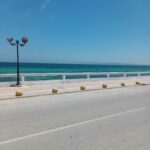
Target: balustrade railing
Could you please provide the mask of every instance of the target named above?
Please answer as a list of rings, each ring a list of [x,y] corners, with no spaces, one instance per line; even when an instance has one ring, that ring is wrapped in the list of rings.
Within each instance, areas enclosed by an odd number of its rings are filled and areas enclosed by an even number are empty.
[[[22,83],[23,83],[27,81],[36,81],[41,80],[43,79],[41,78],[46,78],[42,80],[59,80],[65,81],[69,80],[84,79],[88,80],[97,79],[106,79],[119,78],[123,78],[140,77],[144,77],[149,76],[150,78],[150,71],[148,72],[92,72],[74,73],[28,73],[20,74],[20,78]],[[0,82],[11,82],[11,78],[13,82],[14,80],[15,82],[16,74],[0,74]]]

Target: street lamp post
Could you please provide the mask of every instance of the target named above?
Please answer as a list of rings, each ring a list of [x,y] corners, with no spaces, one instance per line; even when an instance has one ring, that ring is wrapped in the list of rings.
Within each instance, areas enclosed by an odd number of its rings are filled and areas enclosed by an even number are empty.
[[[7,41],[11,44],[9,45],[16,46],[17,52],[17,81],[16,85],[19,86],[21,85],[20,80],[20,69],[19,56],[19,46],[25,46],[25,45],[28,41],[29,40],[25,37],[22,37],[21,41],[22,41],[20,44],[19,40],[17,40],[14,42],[13,43],[13,38],[11,37],[6,39],[8,40]]]

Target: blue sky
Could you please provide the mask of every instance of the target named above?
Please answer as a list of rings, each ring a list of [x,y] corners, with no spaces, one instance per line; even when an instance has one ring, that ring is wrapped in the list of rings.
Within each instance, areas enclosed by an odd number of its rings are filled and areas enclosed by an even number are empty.
[[[150,64],[150,0],[0,0],[1,3],[0,8],[0,61],[16,61],[16,54],[15,47],[11,47],[6,41],[6,37],[12,36],[16,39],[20,39],[24,35],[29,38],[29,43],[24,47],[20,49],[20,58],[22,62],[39,62],[62,63],[120,63],[143,64]]]

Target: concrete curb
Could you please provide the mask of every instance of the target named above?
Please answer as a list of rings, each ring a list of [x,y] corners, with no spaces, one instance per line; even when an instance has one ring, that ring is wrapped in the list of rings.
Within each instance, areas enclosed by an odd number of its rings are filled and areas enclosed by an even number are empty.
[[[150,85],[150,84],[143,84],[139,85],[133,85],[121,87],[122,86],[114,87],[108,87],[107,89],[103,88],[88,89],[81,91],[82,90],[72,91],[68,91],[59,93],[59,92],[55,94],[51,93],[36,94],[35,95],[33,94],[34,95],[19,96],[15,96],[15,93],[14,96],[15,97],[1,98],[0,97],[0,101],[5,100],[18,99],[22,98],[21,99],[33,97],[46,96],[51,95],[49,96],[55,95],[53,96],[58,95],[66,94],[75,93],[81,93],[91,91],[102,91],[103,90],[104,91],[114,89],[118,89],[123,88],[121,89],[126,88],[133,87],[146,86]]]

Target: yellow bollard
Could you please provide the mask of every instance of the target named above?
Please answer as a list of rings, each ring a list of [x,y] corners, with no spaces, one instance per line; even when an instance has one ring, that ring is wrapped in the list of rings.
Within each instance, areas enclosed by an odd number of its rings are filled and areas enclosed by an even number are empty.
[[[125,87],[126,86],[125,83],[121,83],[121,87]]]
[[[86,89],[86,87],[84,86],[80,86],[80,90],[83,91],[87,90]]]
[[[140,81],[139,83],[137,80],[136,85],[140,85]]]
[[[103,84],[102,87],[103,89],[107,89],[109,87],[105,84]]]
[[[52,92],[53,94],[57,94],[58,93],[58,89],[54,88],[53,87]]]
[[[16,92],[16,96],[23,96],[23,92],[21,90],[17,90]]]

